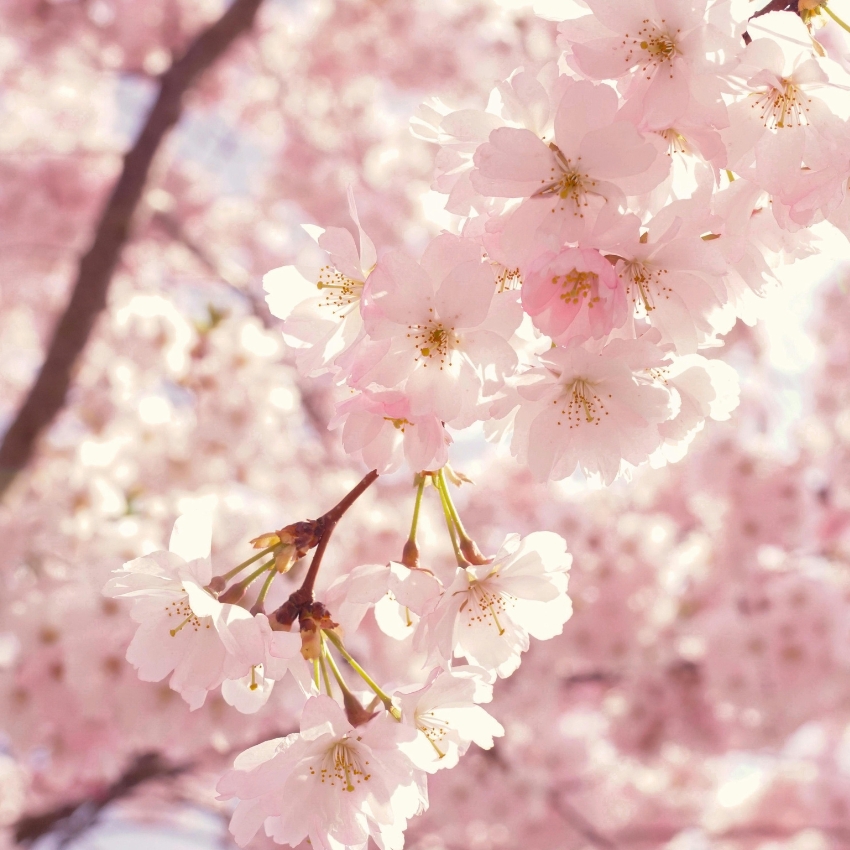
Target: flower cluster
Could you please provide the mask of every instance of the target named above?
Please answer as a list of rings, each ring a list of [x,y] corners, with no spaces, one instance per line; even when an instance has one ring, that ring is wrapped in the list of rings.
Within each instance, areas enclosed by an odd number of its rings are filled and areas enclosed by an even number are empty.
[[[847,189],[850,176],[847,77],[793,12],[772,12],[749,21],[749,45],[740,36],[748,20],[727,3],[592,2],[586,15],[560,25],[561,61],[538,70],[520,69],[497,88],[486,111],[423,106],[413,130],[439,146],[434,190],[448,194],[446,209],[458,215],[456,232],[437,235],[418,261],[397,250],[378,254],[350,208],[360,235],[360,251],[348,231],[331,228],[317,237],[329,258],[316,283],[322,293],[290,310],[278,308],[297,271],[292,267],[274,270],[265,279],[272,311],[285,320],[285,334],[307,376],[329,371],[351,394],[340,401],[333,427],[341,427],[344,449],[382,472],[439,467],[446,462],[452,431],[483,421],[492,434],[510,435],[511,452],[541,480],[566,478],[577,469],[607,484],[643,462],[661,463],[681,457],[706,418],[725,419],[737,403],[736,376],[699,352],[717,347],[736,319],[752,315],[753,296],[763,292],[775,266],[808,252],[809,226],[827,219],[849,235]]]
[[[455,766],[472,743],[488,749],[504,729],[480,704],[491,701],[493,680],[515,672],[531,636],[546,640],[560,633],[572,610],[566,591],[570,559],[563,539],[550,532],[509,536],[494,558],[485,558],[466,532],[449,494],[445,472],[420,476],[413,526],[401,563],[360,566],[326,588],[317,602],[313,588],[327,541],[338,519],[378,475],[372,471],[341,503],[317,520],[300,522],[254,540],[261,552],[224,574],[213,576],[210,555],[211,514],[202,507],[177,519],[168,551],[156,552],[127,563],[104,588],[105,595],[133,599],[132,617],[139,625],[126,655],[144,681],[160,681],[170,675],[169,684],[194,710],[202,706],[208,693],[219,688],[225,701],[243,713],[254,713],[266,703],[275,683],[290,674],[299,688],[303,708],[300,732],[260,744],[240,755],[218,786],[223,799],[238,798],[231,829],[242,846],[262,827],[274,840],[295,846],[307,836],[317,848],[364,847],[371,836],[381,848],[401,848],[407,820],[427,808],[427,774]],[[345,647],[371,608],[389,637],[409,638],[426,674],[387,691],[370,676]],[[447,587],[434,573],[419,566],[416,526],[426,484],[431,482],[442,503],[459,566]],[[317,548],[302,585],[268,616],[264,610],[272,583],[313,547]],[[360,676],[369,696],[349,687],[333,651]],[[250,611],[241,605],[251,585],[262,577],[262,586]],[[408,629],[400,632],[387,608],[403,609]],[[243,579],[227,583],[266,555],[269,559]],[[472,663],[456,666],[455,656]]]
[[[294,267],[277,268],[264,278],[272,311],[284,320],[284,336],[305,379],[327,374],[341,393],[331,426],[340,429],[344,450],[373,469],[339,504],[316,520],[303,520],[254,539],[257,554],[225,573],[212,574],[209,515],[195,512],[178,520],[169,549],[130,561],[106,586],[107,595],[133,598],[137,632],[126,655],[144,681],[164,680],[196,710],[213,690],[244,714],[261,709],[276,683],[292,675],[303,706],[299,731],[242,752],[217,787],[223,800],[236,800],[231,829],[242,846],[261,829],[279,844],[309,842],[323,850],[365,847],[370,838],[383,850],[401,848],[407,822],[428,806],[427,775],[456,765],[472,743],[488,749],[504,729],[485,709],[496,681],[515,673],[532,637],[545,641],[560,634],[573,609],[566,591],[571,558],[561,537],[548,531],[508,535],[493,556],[485,555],[467,532],[448,487],[463,480],[448,465],[453,433],[479,422],[542,482],[580,473],[607,485],[641,465],[678,461],[707,419],[726,420],[738,403],[737,375],[727,363],[704,352],[717,349],[738,318],[749,318],[775,267],[808,252],[811,226],[828,220],[850,237],[850,138],[846,76],[795,14],[778,12],[754,18],[738,3],[586,0],[587,14],[561,22],[559,62],[517,72],[498,86],[487,110],[446,110],[439,104],[423,106],[414,131],[439,146],[434,190],[444,193],[458,226],[433,238],[417,260],[401,250],[378,251],[361,227],[352,194],[349,207],[358,238],[346,229],[305,226],[327,258],[315,279],[305,279],[320,292],[291,306],[305,276]],[[417,486],[409,537],[398,562],[360,565],[324,588],[318,576],[330,535],[347,510],[377,477],[406,465]],[[403,641],[416,663],[399,667],[391,685],[382,684],[348,651],[369,611],[386,636]],[[422,565],[416,529],[426,487],[438,497],[457,568],[450,577]],[[275,597],[273,584],[316,550],[300,586],[285,598]],[[690,668],[673,665],[670,675],[685,689]],[[358,676],[357,688],[342,674],[346,664]],[[256,581],[261,589],[247,608],[246,596]]]

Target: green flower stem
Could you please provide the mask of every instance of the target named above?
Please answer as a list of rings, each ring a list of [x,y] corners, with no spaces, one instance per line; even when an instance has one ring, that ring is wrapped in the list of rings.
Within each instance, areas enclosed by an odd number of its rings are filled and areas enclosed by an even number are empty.
[[[313,680],[316,688],[320,693],[319,664],[319,659],[313,659]]]
[[[258,552],[253,556],[232,569],[221,576],[225,581],[233,577],[259,559],[272,552],[275,547],[271,546]]]
[[[332,643],[349,664],[358,674],[382,701],[387,709],[396,717],[397,709],[393,706],[391,697],[384,691],[380,687],[347,651],[338,636],[331,631],[325,629],[324,634]],[[334,665],[330,654],[327,654],[333,669]]]
[[[461,551],[456,528],[443,491],[438,482],[438,474],[433,476],[435,485],[439,495],[445,518],[447,527],[455,554],[458,566],[463,567],[467,567],[467,562]]]
[[[318,660],[320,665],[326,691],[328,696],[332,696],[332,687],[327,667],[326,656],[332,665],[333,663],[323,641],[323,653]]]
[[[410,531],[408,540],[415,545],[417,536],[418,524],[422,499],[427,477],[423,474],[419,474],[419,479]]]
[[[821,7],[830,17],[844,29],[850,33],[850,26],[834,13],[831,10],[825,2]]]
[[[275,562],[274,557],[272,559],[263,564],[256,570],[238,583],[247,588],[250,584],[271,567],[273,567]]]
[[[263,604],[270,588],[272,583],[278,574],[277,569],[271,569],[262,586],[255,604],[255,606],[259,606]]]
[[[330,666],[332,672],[342,692],[345,693],[351,694],[350,690],[345,682],[339,669],[326,647],[321,659],[323,671],[327,677],[327,666]]]
[[[447,506],[458,533],[461,540],[467,541],[471,540],[465,529],[458,513],[452,501],[448,485],[446,480],[444,468],[438,472],[439,481],[439,485],[444,495]]]

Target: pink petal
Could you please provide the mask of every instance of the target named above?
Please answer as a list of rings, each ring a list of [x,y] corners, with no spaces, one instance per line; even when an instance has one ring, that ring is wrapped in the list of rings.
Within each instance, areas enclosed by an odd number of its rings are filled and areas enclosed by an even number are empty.
[[[588,81],[579,81],[567,88],[558,106],[554,126],[556,143],[565,157],[574,160],[582,151],[583,141],[587,133],[605,128],[614,121],[618,108],[618,98],[616,92],[609,86],[602,84],[595,84]]]
[[[495,290],[493,274],[489,266],[477,260],[456,266],[444,279],[435,297],[435,303],[439,320],[449,326],[456,329],[477,327],[486,319]]]
[[[360,260],[354,239],[350,232],[343,228],[329,227],[318,238],[318,245],[329,254],[332,265],[347,276],[360,281],[363,277],[360,265]]]
[[[488,142],[480,146],[475,152],[474,161],[476,168],[471,177],[472,183],[476,190],[485,196],[498,197],[528,197],[550,181],[557,170],[554,154],[539,138],[528,130],[504,127],[493,131]]]

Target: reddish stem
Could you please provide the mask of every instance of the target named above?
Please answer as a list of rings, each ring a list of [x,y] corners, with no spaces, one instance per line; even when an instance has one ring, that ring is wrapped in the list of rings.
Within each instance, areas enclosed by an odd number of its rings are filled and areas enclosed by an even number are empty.
[[[315,581],[329,540],[337,522],[366,489],[378,478],[377,470],[372,470],[335,506],[323,515],[317,522],[321,529],[321,536],[308,571],[300,588],[295,592],[300,598],[312,600]]]

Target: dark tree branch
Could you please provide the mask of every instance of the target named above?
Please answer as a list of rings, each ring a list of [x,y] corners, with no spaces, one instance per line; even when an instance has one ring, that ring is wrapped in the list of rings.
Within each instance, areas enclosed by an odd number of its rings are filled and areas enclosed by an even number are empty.
[[[116,800],[126,797],[137,787],[149,781],[174,777],[192,768],[189,764],[171,765],[164,761],[158,753],[148,752],[136,757],[122,775],[93,799],[88,798],[65,804],[40,814],[26,816],[17,821],[13,827],[16,844],[28,846],[47,834],[55,832],[59,837],[59,847],[64,846],[94,825],[103,809]]]
[[[97,318],[105,307],[108,288],[122,250],[129,237],[132,219],[145,187],[152,163],[165,137],[181,117],[184,96],[198,78],[220,58],[234,41],[252,26],[262,0],[234,0],[222,17],[198,35],[185,52],[160,79],[159,94],[134,145],[125,155],[122,171],[101,215],[91,247],[81,259],[69,302],[55,329],[39,375],[0,444],[0,495],[32,458],[38,437],[63,407],[70,386],[75,365],[89,338]]]
[[[599,832],[594,825],[583,816],[573,805],[553,788],[550,798],[551,804],[556,813],[577,833],[590,844],[602,850],[616,850],[617,844],[606,836]]]
[[[799,5],[798,0],[771,0],[765,7],[750,16],[750,20],[769,13],[779,11],[788,11],[799,15]],[[744,31],[743,38],[746,44],[750,43],[752,39],[748,32]]]

